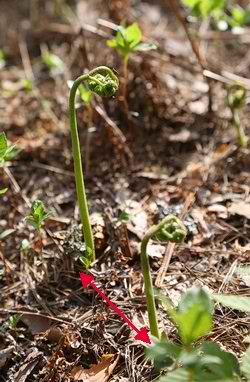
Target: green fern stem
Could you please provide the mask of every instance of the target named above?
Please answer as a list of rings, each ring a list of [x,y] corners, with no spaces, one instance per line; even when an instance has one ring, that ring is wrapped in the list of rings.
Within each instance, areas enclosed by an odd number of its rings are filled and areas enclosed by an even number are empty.
[[[160,333],[158,323],[156,307],[154,295],[153,284],[150,269],[149,259],[147,253],[147,246],[150,239],[154,237],[159,240],[169,241],[179,243],[185,238],[186,234],[186,229],[179,219],[175,215],[170,215],[166,217],[157,225],[152,226],[145,234],[142,240],[141,245],[141,264],[145,287],[146,301],[151,334],[160,340]]]
[[[82,82],[87,81],[90,90],[99,95],[104,97],[113,96],[118,89],[119,85],[118,79],[111,69],[105,66],[101,66],[81,76],[75,80],[70,91],[69,104],[69,111],[72,146],[74,165],[76,188],[82,226],[84,238],[86,245],[86,252],[91,254],[92,261],[95,261],[95,250],[93,234],[90,220],[83,173],[80,144],[77,123],[75,104],[76,96],[78,88]]]

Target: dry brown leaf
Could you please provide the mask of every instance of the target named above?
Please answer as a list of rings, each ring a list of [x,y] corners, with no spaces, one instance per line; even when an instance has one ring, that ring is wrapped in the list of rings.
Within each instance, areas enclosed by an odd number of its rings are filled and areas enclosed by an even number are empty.
[[[41,361],[42,357],[42,352],[38,352],[37,349],[34,349],[34,350],[30,352],[25,360],[17,372],[15,373],[13,382],[25,382],[28,376],[30,375],[37,364],[37,363]]]
[[[46,332],[50,327],[51,323],[51,319],[47,317],[41,315],[29,313],[26,313],[21,315],[20,320],[29,327],[30,330],[33,335],[40,333]]]
[[[232,204],[228,209],[228,210],[231,214],[235,214],[246,217],[246,218],[250,219],[250,203],[249,203],[242,201],[243,202],[232,203]]]
[[[0,367],[1,369],[5,365],[9,358],[11,358],[13,352],[15,348],[13,347],[15,346],[11,346],[5,349],[1,350],[0,351]]]
[[[75,379],[73,380],[88,382],[107,382],[117,364],[119,359],[119,355],[116,356],[112,354],[102,355],[102,359],[100,363],[96,365],[92,365],[90,369],[85,369],[81,366],[77,366],[72,369],[71,376]]]

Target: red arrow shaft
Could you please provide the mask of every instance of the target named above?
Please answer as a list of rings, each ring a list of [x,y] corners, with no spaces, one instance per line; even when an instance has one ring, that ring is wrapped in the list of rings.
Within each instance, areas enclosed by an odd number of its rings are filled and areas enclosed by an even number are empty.
[[[94,283],[93,280],[90,284],[96,291],[111,307],[129,326],[136,332],[139,333],[140,330],[133,324],[123,312],[123,311],[116,306],[106,295],[106,294],[99,289]]]

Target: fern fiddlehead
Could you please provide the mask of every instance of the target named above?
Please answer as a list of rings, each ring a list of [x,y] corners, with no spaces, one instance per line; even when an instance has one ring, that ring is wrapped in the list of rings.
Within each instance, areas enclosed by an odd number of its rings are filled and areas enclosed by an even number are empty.
[[[87,82],[90,90],[95,93],[103,97],[109,97],[114,95],[118,89],[119,85],[119,81],[117,77],[111,69],[105,66],[100,66],[77,78],[74,82],[70,91],[69,104],[70,125],[72,142],[72,147],[74,162],[75,177],[76,185],[77,195],[84,238],[86,245],[86,251],[87,257],[91,259],[92,263],[95,259],[95,250],[92,229],[90,222],[88,207],[83,174],[80,144],[77,126],[77,122],[75,106],[75,101],[78,88],[83,81]]]

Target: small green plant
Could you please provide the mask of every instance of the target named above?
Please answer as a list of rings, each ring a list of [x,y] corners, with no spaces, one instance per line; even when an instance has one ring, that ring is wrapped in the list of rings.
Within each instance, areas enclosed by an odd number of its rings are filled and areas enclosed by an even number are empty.
[[[49,70],[63,70],[64,66],[64,62],[62,61],[60,57],[50,52],[46,49],[44,49],[42,53],[42,59],[43,63],[47,66]]]
[[[193,288],[184,294],[179,303],[176,310],[166,296],[158,295],[158,297],[173,323],[177,329],[179,337],[179,341],[175,343],[170,341],[164,335],[160,341],[156,341],[155,345],[146,349],[146,354],[148,358],[153,360],[156,369],[162,369],[168,372],[157,381],[162,382],[209,382],[225,382],[240,381],[240,369],[238,360],[233,354],[223,350],[216,343],[200,340],[203,336],[209,334],[212,328],[213,322],[213,304],[209,295],[203,288]]]
[[[240,116],[240,112],[244,107],[246,103],[246,88],[240,83],[233,83],[228,89],[226,100],[226,102],[231,111],[232,115],[232,123],[236,130],[239,145],[242,147],[246,147],[248,142],[248,138],[245,134],[244,129],[241,123]]]
[[[15,158],[21,150],[18,148],[17,148],[15,144],[9,144],[7,140],[6,136],[4,132],[0,133],[0,165],[4,166],[6,162]],[[2,188],[4,189],[0,189],[0,196],[4,195],[8,190],[8,188]]]
[[[192,15],[198,17],[207,18],[208,16],[212,16],[217,13],[224,9],[225,5],[225,0],[182,0],[183,4],[191,9]]]
[[[8,188],[3,188],[5,189],[1,189],[0,192],[0,196],[4,195],[8,190]]]
[[[4,132],[0,133],[0,164],[2,164],[6,162],[15,158],[20,151],[21,150],[17,148],[15,144],[9,144],[7,140],[6,136]]]
[[[0,49],[0,69],[4,67],[6,62],[6,56],[4,51],[2,50],[4,49]]]
[[[160,338],[156,308],[155,304],[155,300],[151,275],[149,261],[147,253],[147,246],[150,239],[153,238],[160,241],[169,241],[179,243],[183,241],[187,234],[185,226],[182,223],[175,215],[170,215],[166,217],[157,225],[152,226],[146,233],[143,238],[141,244],[141,263],[145,286],[145,290],[147,305],[147,309],[149,318],[150,330],[151,334],[157,338]]]
[[[101,66],[94,69],[87,73],[82,75],[74,81],[70,91],[69,104],[70,126],[71,130],[72,144],[74,163],[76,187],[78,200],[83,233],[86,246],[86,258],[91,264],[95,259],[95,252],[93,235],[89,215],[86,193],[85,189],[83,172],[82,167],[81,153],[77,125],[75,102],[77,91],[84,81],[86,82],[90,91],[104,97],[110,97],[114,95],[118,89],[119,85],[119,81],[113,70],[105,66]]]
[[[142,41],[143,37],[141,29],[137,23],[133,23],[133,24],[127,27],[121,26],[119,28],[116,35],[113,39],[107,41],[107,45],[112,48],[117,50],[123,59],[123,78],[122,95],[122,99],[124,106],[124,110],[127,117],[128,115],[127,94],[128,72],[128,63],[130,55],[139,51],[149,51],[153,49],[156,49],[156,45],[152,43],[143,43]]]
[[[31,212],[25,218],[26,221],[30,224],[40,233],[45,221],[47,220],[52,213],[52,211],[48,211],[48,212],[45,211],[45,207],[42,201],[40,200],[35,200],[32,204],[31,208]]]
[[[27,79],[23,79],[22,78],[21,83],[23,89],[26,93],[30,93],[31,92],[33,88],[33,84],[32,80]]]

